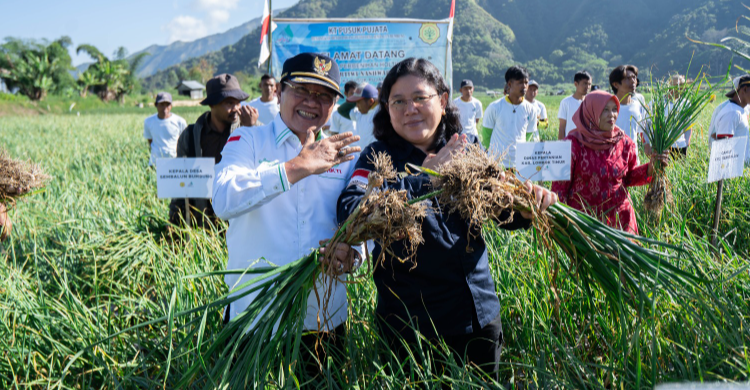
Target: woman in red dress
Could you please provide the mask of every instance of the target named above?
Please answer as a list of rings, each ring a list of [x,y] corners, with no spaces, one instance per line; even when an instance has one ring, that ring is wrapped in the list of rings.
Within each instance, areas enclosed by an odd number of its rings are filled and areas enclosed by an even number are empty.
[[[559,200],[576,209],[590,213],[609,225],[634,234],[638,234],[637,222],[628,191],[625,187],[647,185],[651,180],[652,169],[650,163],[638,165],[636,145],[615,123],[619,112],[620,104],[616,97],[604,91],[594,91],[587,96],[573,117],[576,128],[565,138],[571,142],[571,180],[554,182],[551,189],[558,194]],[[668,159],[666,154],[651,155],[666,166]]]

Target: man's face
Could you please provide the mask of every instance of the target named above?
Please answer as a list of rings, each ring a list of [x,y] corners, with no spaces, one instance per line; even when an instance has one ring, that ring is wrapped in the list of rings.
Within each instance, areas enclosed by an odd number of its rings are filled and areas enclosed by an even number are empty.
[[[512,97],[517,98],[521,98],[525,96],[529,81],[527,77],[523,79],[518,79],[510,80],[508,84],[509,88],[508,94]]]
[[[750,86],[743,86],[738,90],[737,95],[738,93],[738,99],[743,107],[747,106],[750,102]]]
[[[233,98],[227,98],[218,104],[210,106],[211,110],[211,114],[213,118],[225,124],[230,125],[235,122],[239,120],[240,100]]]
[[[262,99],[267,101],[272,98],[276,91],[276,83],[274,79],[268,79],[261,81],[260,86],[262,97]]]
[[[287,83],[298,89],[296,90],[289,86],[279,86],[279,91],[276,95],[279,97],[280,113],[285,123],[290,129],[296,133],[300,133],[305,132],[309,129],[316,130],[322,127],[330,118],[338,95],[330,89],[318,84],[299,84],[288,81],[284,83]],[[322,99],[317,94],[325,95],[327,99]],[[330,98],[330,102],[325,102],[328,98]],[[311,96],[309,92],[313,93]]]
[[[169,116],[171,112],[172,106],[173,105],[169,102],[161,102],[157,104],[156,103],[156,107],[158,112],[158,116],[162,118],[165,118]]]
[[[473,94],[474,88],[473,86],[463,86],[465,87],[461,87],[461,93],[464,100],[468,100],[472,98]]]
[[[538,92],[538,87],[535,85],[533,85],[528,87],[527,91],[525,96],[528,101],[533,102]]]
[[[593,83],[591,79],[582,79],[574,83],[576,88],[576,92],[581,95],[584,96],[588,94],[590,92],[592,84]]]
[[[357,101],[356,105],[360,113],[365,114],[369,112],[370,106],[371,108],[375,101],[375,99],[371,98],[364,98]]]
[[[630,70],[626,70],[623,78],[620,83],[614,83],[614,86],[618,89],[618,94],[625,93],[630,93],[634,92],[637,82],[637,75]]]

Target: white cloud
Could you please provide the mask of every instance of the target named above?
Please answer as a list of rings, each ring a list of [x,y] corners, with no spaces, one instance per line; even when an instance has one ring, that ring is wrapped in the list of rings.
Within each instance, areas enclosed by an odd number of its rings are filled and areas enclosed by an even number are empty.
[[[225,10],[216,9],[208,12],[207,20],[208,24],[214,27],[218,27],[218,25],[222,24],[228,21],[230,17],[229,11]]]
[[[230,20],[232,10],[236,9],[240,0],[192,0],[190,7],[195,11],[190,13],[195,16],[185,15],[180,15],[172,19],[168,24],[163,27],[169,34],[169,43],[179,40],[184,41],[190,41],[204,37],[207,35],[228,29],[229,26],[224,25]]]
[[[169,43],[176,41],[191,41],[206,36],[208,33],[208,29],[205,22],[191,16],[181,15],[176,17],[165,26],[165,28],[169,33]]]

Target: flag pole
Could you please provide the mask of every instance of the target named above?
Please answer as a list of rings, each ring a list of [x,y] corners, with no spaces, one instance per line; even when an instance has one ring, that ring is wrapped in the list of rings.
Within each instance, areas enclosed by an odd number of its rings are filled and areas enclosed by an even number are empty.
[[[269,2],[269,18],[268,35],[268,39],[269,53],[270,53],[268,61],[268,74],[273,76],[272,62],[273,48],[272,42],[273,20],[273,13],[272,0],[268,0]]]

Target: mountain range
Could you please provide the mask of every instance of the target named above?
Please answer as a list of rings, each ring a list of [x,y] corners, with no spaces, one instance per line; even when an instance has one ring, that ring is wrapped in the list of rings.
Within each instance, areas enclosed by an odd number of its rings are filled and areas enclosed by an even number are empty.
[[[749,66],[726,51],[690,42],[686,37],[715,43],[724,36],[735,34],[735,22],[744,9],[741,0],[631,0],[625,3],[608,0],[456,0],[456,6],[453,49],[454,80],[469,78],[477,85],[492,87],[504,86],[504,71],[513,64],[522,64],[528,68],[533,78],[544,84],[570,83],[576,70],[586,69],[593,75],[595,84],[607,85],[608,73],[616,66],[627,62],[641,68],[641,80],[689,70],[692,77],[700,70],[711,75],[724,75],[731,60],[744,67]],[[277,14],[280,18],[399,18],[444,19],[449,15],[450,0],[301,0],[297,4]],[[247,28],[248,33],[232,44],[167,67],[145,78],[141,84],[149,90],[173,87],[191,67],[203,59],[214,66],[217,73],[243,72],[250,75],[261,73],[256,67],[259,51],[260,32],[257,23],[255,28]],[[184,44],[184,52],[193,53],[191,44]]]

